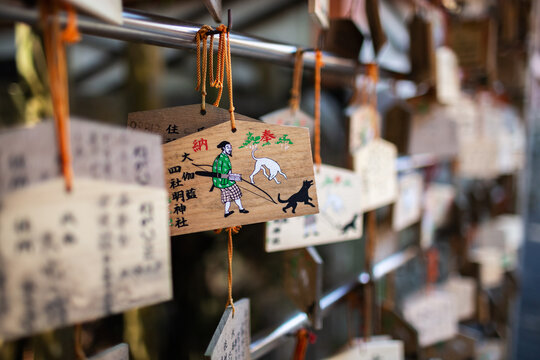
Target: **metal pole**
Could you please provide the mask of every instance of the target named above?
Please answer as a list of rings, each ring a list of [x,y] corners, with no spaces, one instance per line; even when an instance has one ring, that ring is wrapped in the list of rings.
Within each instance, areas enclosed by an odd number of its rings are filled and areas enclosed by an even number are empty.
[[[276,328],[265,335],[258,338],[251,343],[250,348],[251,358],[256,359],[261,357],[274,349],[286,340],[286,336],[294,333],[301,328],[307,326],[309,323],[307,315],[302,312],[297,312],[292,316]],[[411,247],[386,258],[373,266],[373,276],[374,280],[379,280],[385,275],[395,270],[406,263],[418,254],[418,248]],[[369,274],[365,273],[360,273],[355,281],[344,285],[336,289],[329,293],[320,300],[321,315],[325,316],[329,310],[360,284],[366,284],[369,280]]]
[[[195,33],[200,29],[201,25],[138,11],[126,9],[123,13],[123,25],[113,25],[94,18],[78,14],[78,26],[81,33],[127,41],[180,49],[195,49]],[[238,56],[290,66],[294,66],[294,54],[300,48],[294,45],[276,42],[231,31],[230,35],[231,45],[231,53]],[[0,4],[0,20],[14,21],[37,25],[39,21],[39,14],[37,8],[26,8],[21,5],[9,4]],[[352,60],[340,58],[328,53],[323,53],[324,71],[353,75],[357,72],[358,63]],[[304,54],[304,68],[313,68],[315,60],[312,51]],[[65,24],[65,14],[61,14],[61,21]]]

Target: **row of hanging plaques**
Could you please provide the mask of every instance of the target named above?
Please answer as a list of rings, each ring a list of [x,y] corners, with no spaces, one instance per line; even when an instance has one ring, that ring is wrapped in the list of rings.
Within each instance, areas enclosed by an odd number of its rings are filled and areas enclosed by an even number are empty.
[[[293,113],[288,108],[263,117],[264,122],[237,117],[237,132],[231,133],[226,110],[208,106],[206,115],[200,115],[198,104],[129,114],[129,127],[159,133],[167,143],[163,145],[166,176],[170,194],[171,234],[178,235],[220,227],[268,221],[266,235],[266,251],[275,251],[347,240],[358,239],[362,236],[362,213],[392,203],[397,195],[396,150],[392,144],[380,139],[374,139],[355,152],[355,171],[323,164],[314,168],[311,158],[311,148],[307,129],[285,125],[305,124],[309,128],[313,120],[300,111]],[[233,185],[223,180],[217,184],[208,177],[220,161],[227,161],[226,168],[241,179]],[[231,199],[227,208],[227,193],[219,186],[238,187],[241,194],[238,199]],[[185,191],[195,189],[198,198],[187,199]],[[229,155],[219,145],[231,144]],[[184,197],[179,197],[177,192],[183,190]],[[203,213],[206,220],[200,222]],[[189,173],[196,174],[191,180]]]

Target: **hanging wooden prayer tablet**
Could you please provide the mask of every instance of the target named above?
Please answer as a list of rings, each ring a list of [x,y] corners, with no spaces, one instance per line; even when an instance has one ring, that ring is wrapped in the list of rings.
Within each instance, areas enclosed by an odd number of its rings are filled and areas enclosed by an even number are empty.
[[[178,235],[220,228],[317,213],[318,209],[317,192],[315,185],[311,152],[308,130],[303,128],[265,124],[260,122],[236,121],[237,132],[232,132],[230,123],[224,123],[163,145],[166,179],[166,185],[169,190],[171,235]]]
[[[285,290],[292,301],[303,311],[307,314],[316,330],[322,328],[322,318],[321,318],[319,302],[322,295],[322,268],[323,264],[322,260],[314,247],[307,248],[288,251],[284,252],[285,264],[285,277],[284,275]]]
[[[235,308],[234,317],[232,307],[228,306],[223,314],[216,330],[205,353],[205,358],[212,360],[232,359],[239,360],[248,360],[251,358],[249,349],[250,343],[250,303],[249,299],[245,298],[234,303]]]
[[[423,347],[452,338],[457,332],[457,325],[458,321],[456,308],[449,293],[441,291],[431,291],[427,292],[423,292],[413,295],[406,299],[403,305],[403,312],[405,319],[415,327],[419,335],[419,344]]]
[[[314,21],[316,23],[322,27],[323,29],[327,29],[329,26],[329,20],[330,0],[309,0],[308,5],[309,13]]]
[[[419,221],[422,215],[423,201],[423,178],[421,174],[416,172],[414,172],[401,176],[398,181],[398,196],[393,208],[392,223],[392,229],[395,231],[399,231]]]
[[[424,113],[415,115],[412,120],[409,142],[408,153],[413,155],[416,154],[430,154],[437,157],[443,158],[451,158],[457,155],[459,150],[458,143],[456,123],[449,117],[442,107],[438,107],[432,106],[429,111],[424,111]]]
[[[122,0],[67,0],[68,2],[81,9],[103,20],[116,24],[123,24],[122,9]]]
[[[127,344],[123,343],[106,350],[100,353],[89,358],[89,360],[129,360],[129,348]]]
[[[267,223],[265,248],[267,252],[277,251],[355,239],[359,239],[362,235],[362,219],[363,209],[362,182],[360,177],[352,171],[322,164],[319,171],[315,171],[315,180],[317,184],[317,195],[320,205],[319,214],[289,219],[277,219]]]
[[[293,112],[290,108],[284,108],[279,110],[274,111],[265,115],[260,118],[263,122],[270,124],[281,125],[294,126],[303,127],[307,127],[312,139],[313,136],[314,119],[299,109]]]
[[[72,192],[66,192],[64,179],[60,178],[10,193],[0,201],[0,273],[3,280],[0,284],[0,296],[3,309],[0,324],[0,338],[11,339],[70,324],[79,323],[126,310],[167,300],[172,296],[171,286],[168,223],[166,193],[163,189],[85,179],[74,178]]]
[[[349,345],[347,349],[334,356],[326,359],[328,360],[375,360],[373,359],[381,360],[404,360],[404,346],[402,340],[379,339],[373,338],[369,340],[359,339],[355,339],[353,344]]]
[[[380,123],[380,117],[378,112],[371,106],[360,106],[353,110],[349,118],[350,124],[349,129],[349,149],[352,155],[353,154],[369,143],[376,137],[378,128]]]
[[[458,158],[458,175],[465,178],[482,179],[491,179],[498,176],[498,146],[496,140],[488,137],[481,136],[475,138],[467,139],[461,143]]]
[[[375,139],[354,154],[354,167],[356,172],[359,173],[362,179],[362,194],[361,199],[362,203],[362,207],[366,212],[389,204],[395,200],[397,196],[396,147],[390,142],[380,139]]]
[[[476,297],[476,284],[475,279],[468,277],[463,277],[455,275],[450,277],[449,277],[444,286],[444,290],[451,294],[454,298],[454,302],[456,306],[459,321],[471,319],[474,316],[476,304],[475,305]]]
[[[230,113],[226,110],[206,103],[206,115],[201,115],[201,104],[193,104],[189,105],[153,110],[136,112],[128,114],[128,125],[130,128],[149,132],[161,135],[164,143],[166,143],[177,139],[209,128],[230,121]],[[257,121],[241,114],[235,113],[236,120],[249,121]]]
[[[422,215],[421,232],[421,236],[420,243],[423,248],[429,248],[433,243],[436,229],[442,225],[447,220],[451,205],[456,193],[454,186],[450,184],[436,183],[432,183],[427,186],[424,196],[423,206],[424,210]]]
[[[74,176],[162,188],[164,185],[162,151],[159,137],[146,133],[93,122],[71,119],[70,124],[70,137]],[[46,121],[31,127],[19,128],[0,133],[0,198],[9,192],[62,175],[54,126],[53,121]]]

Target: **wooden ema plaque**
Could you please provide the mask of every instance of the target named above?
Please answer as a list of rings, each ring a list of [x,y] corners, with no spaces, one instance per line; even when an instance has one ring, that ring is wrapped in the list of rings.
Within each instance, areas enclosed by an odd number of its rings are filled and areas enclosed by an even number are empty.
[[[313,246],[307,248],[288,251],[284,253],[285,274],[284,279],[285,290],[290,298],[300,310],[307,314],[316,329],[322,329],[322,319],[320,316],[320,308],[319,303],[322,293],[322,271],[323,261]]]
[[[317,192],[314,179],[312,158],[308,130],[304,128],[271,125],[258,122],[236,121],[237,131],[233,134],[229,123],[224,123],[163,145],[166,185],[169,190],[171,235],[178,235],[220,228],[317,213],[318,209]]]
[[[308,7],[309,13],[314,22],[324,29],[329,29],[329,20],[330,0],[308,0]]]
[[[73,171],[75,176],[162,188],[164,184],[161,142],[158,136],[108,125],[79,120],[70,120],[71,151],[73,160]],[[0,198],[9,192],[60,176],[61,170],[53,121],[46,121],[32,127],[10,130],[0,134]]]
[[[75,6],[80,9],[87,12],[92,15],[108,22],[116,24],[123,24],[122,9],[122,0],[66,0]]]
[[[457,332],[457,325],[458,321],[456,308],[449,293],[442,291],[434,290],[427,292],[423,291],[406,299],[403,305],[403,311],[404,317],[409,323],[413,325],[418,332],[420,346],[423,347],[431,345],[441,341],[447,340],[455,336]]]
[[[354,154],[354,167],[356,172],[358,172],[363,180],[362,185],[362,194],[361,198],[363,210],[367,212],[374,209],[391,204],[397,198],[397,178],[396,161],[397,151],[395,145],[387,141],[380,139],[375,139]]]
[[[232,359],[239,360],[249,360],[251,357],[249,349],[250,345],[250,304],[249,299],[244,298],[234,303],[235,309],[235,314],[233,315],[231,306],[228,306],[222,316],[217,328],[205,353],[205,358],[212,360]]]
[[[371,106],[360,106],[351,110],[351,114],[349,118],[350,123],[349,126],[349,149],[352,155],[374,139],[376,135],[376,130],[380,123],[380,114]]]
[[[404,347],[403,342],[399,340],[381,339],[375,337],[369,340],[361,339],[355,339],[352,344],[348,345],[347,349],[338,354],[326,359],[329,360],[404,360]]]
[[[448,115],[443,107],[435,106],[431,106],[428,111],[424,111],[418,115],[413,116],[411,128],[409,132],[410,139],[409,140],[408,153],[412,155],[419,154],[431,154],[434,156],[442,158],[453,158],[458,154],[459,150],[456,124]]]
[[[293,112],[290,108],[284,108],[272,112],[265,115],[260,118],[263,122],[270,124],[292,126],[307,127],[312,139],[313,135],[314,123],[314,119],[299,109]]]
[[[136,112],[128,114],[128,126],[133,129],[154,133],[162,136],[163,144],[177,139],[212,127],[224,123],[229,123],[230,119],[230,113],[226,110],[206,103],[206,115],[201,115],[201,104],[188,105],[154,110]],[[235,113],[236,120],[249,121],[258,121],[240,114]]]
[[[129,348],[127,344],[123,343],[106,350],[89,358],[89,360],[129,360]]]
[[[422,213],[423,201],[423,178],[421,174],[417,172],[414,172],[401,176],[398,181],[398,196],[393,208],[392,223],[392,229],[395,231],[400,231],[412,225],[420,220]]]
[[[474,278],[454,275],[454,276],[449,277],[444,286],[444,290],[451,294],[454,298],[454,302],[456,306],[458,318],[461,321],[473,318],[476,308],[475,299],[476,301],[476,283]]]
[[[362,236],[362,185],[361,178],[352,171],[322,164],[319,171],[315,171],[315,178],[317,185],[317,197],[320,203],[319,214],[290,219],[278,219],[267,223],[265,248],[267,252],[277,251],[349,240],[358,239]]]
[[[170,299],[172,295],[171,285],[168,222],[166,192],[162,189],[84,179],[74,179],[72,192],[66,193],[64,179],[60,178],[10,193],[2,199],[0,215],[0,286],[0,302],[2,309],[0,320],[0,338],[9,339],[32,334],[49,329],[90,320],[129,309],[156,303]]]

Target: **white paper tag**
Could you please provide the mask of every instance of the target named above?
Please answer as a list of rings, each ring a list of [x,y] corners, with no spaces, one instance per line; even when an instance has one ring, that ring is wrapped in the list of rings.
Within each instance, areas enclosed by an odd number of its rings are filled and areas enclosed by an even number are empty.
[[[397,199],[393,209],[392,225],[393,231],[399,231],[419,221],[422,213],[423,178],[420,173],[414,172],[405,175],[399,178],[398,183],[399,191]]]
[[[249,349],[250,343],[250,304],[249,299],[242,299],[235,302],[235,314],[233,315],[231,306],[227,307],[222,317],[207,349],[205,353],[205,358],[213,360],[231,359],[240,360],[248,360],[251,358]]]
[[[474,278],[455,276],[451,276],[446,282],[443,287],[445,291],[446,291],[452,295],[456,306],[458,318],[460,321],[469,319],[473,317],[475,312],[476,292],[476,284]]]
[[[457,311],[453,302],[450,294],[442,291],[435,290],[428,292],[422,292],[409,297],[405,301],[403,305],[403,310],[404,318],[415,327],[418,332],[420,346],[428,346],[453,337],[457,332]]]
[[[360,106],[352,112],[350,118],[349,141],[349,149],[352,155],[374,139],[376,134],[376,130],[379,126],[380,122],[380,117],[378,112],[371,106]]]
[[[349,240],[358,239],[362,236],[362,183],[358,174],[348,170],[322,164],[318,173],[316,166],[314,172],[317,185],[317,197],[319,201],[319,214],[308,215],[301,217],[275,220],[267,223],[266,232],[266,242],[265,249],[269,252]]]
[[[397,198],[397,177],[396,164],[397,148],[391,143],[381,139],[375,139],[356,153],[354,156],[354,166],[355,170],[360,176],[363,182],[362,187],[363,196],[361,198],[364,211],[368,211],[391,204]]]
[[[66,193],[63,178],[54,180],[11,193],[5,196],[0,207],[0,273],[4,280],[0,284],[1,301],[4,310],[0,324],[0,336],[6,340],[70,324],[82,322],[129,309],[168,300],[172,297],[170,267],[170,257],[166,192],[162,189],[84,179],[74,179],[72,192]]]
[[[71,119],[70,124],[70,136],[74,177],[98,179],[160,188],[164,187],[163,157],[160,137],[152,134],[93,122]],[[53,121],[46,121],[31,127],[14,129],[0,134],[0,198],[9,192],[60,176],[59,155]]]
[[[122,0],[66,0],[71,3],[77,7],[97,17],[109,22],[116,24],[123,24],[122,9]]]
[[[404,346],[402,341],[398,340],[381,339],[379,340],[374,338],[369,341],[365,341],[362,339],[356,339],[353,345],[351,345],[345,350],[327,359],[328,360],[404,360]]]
[[[309,128],[310,137],[313,138],[314,119],[299,109],[294,112],[289,108],[284,108],[272,112],[260,117],[261,120],[266,123],[278,125],[305,127]]]

